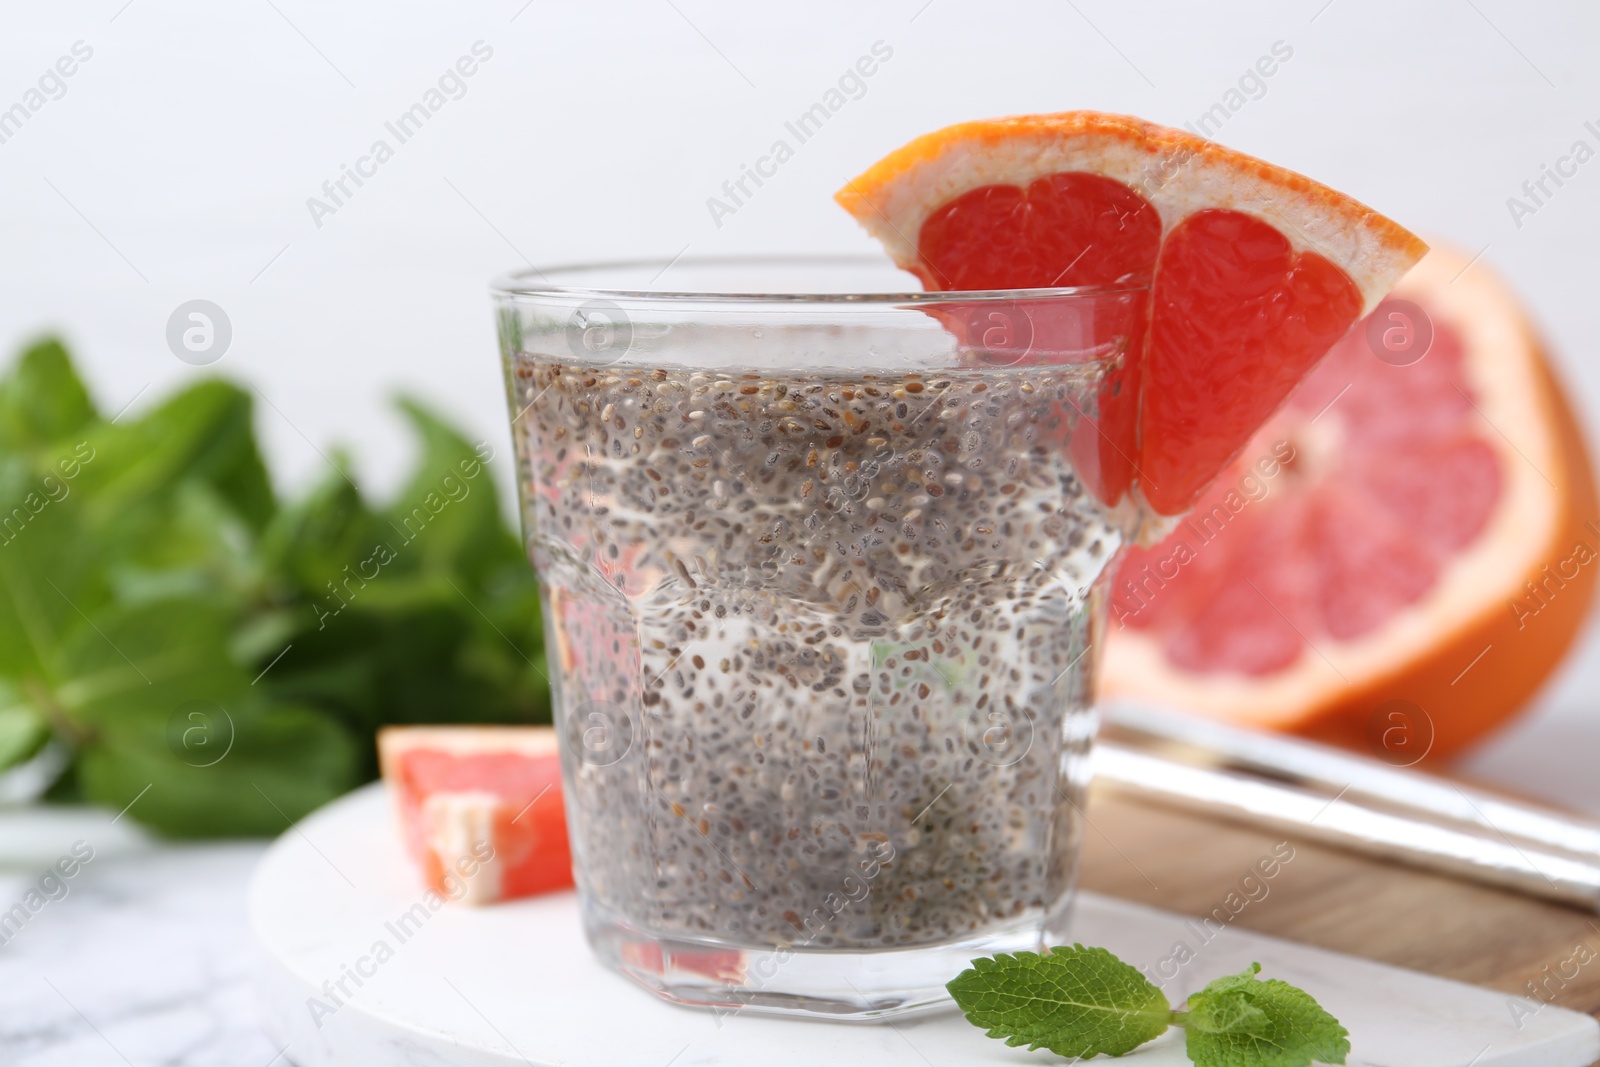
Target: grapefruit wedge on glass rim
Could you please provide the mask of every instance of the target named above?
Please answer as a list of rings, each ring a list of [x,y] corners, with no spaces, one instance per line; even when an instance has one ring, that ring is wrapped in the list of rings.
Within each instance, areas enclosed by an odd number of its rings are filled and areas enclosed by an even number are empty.
[[[1102,445],[1079,472],[1108,505],[1131,499],[1145,516],[1184,514],[1316,363],[1426,250],[1420,239],[1358,202],[1307,178],[1191,135],[1124,116],[1078,111],[958,124],[914,140],[845,185],[835,197],[886,249],[893,260],[933,290],[1022,289],[1129,284],[1151,287],[1148,319],[1130,340],[1121,366],[1102,387],[1095,422]]]
[[[1244,724],[1292,731],[1358,748],[1400,765],[1453,754],[1515,714],[1555,667],[1581,628],[1594,596],[1600,553],[1595,481],[1578,425],[1516,298],[1486,267],[1450,250],[1435,250],[1408,274],[1364,325],[1344,337],[1165,541],[1128,552],[1112,585],[1112,621],[1102,675],[1104,694],[1179,707]]]

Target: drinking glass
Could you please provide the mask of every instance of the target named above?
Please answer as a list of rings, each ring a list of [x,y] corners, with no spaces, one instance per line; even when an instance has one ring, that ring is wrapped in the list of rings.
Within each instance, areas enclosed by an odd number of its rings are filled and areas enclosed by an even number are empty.
[[[527,550],[539,576],[577,887],[588,940],[603,961],[663,997],[686,1004],[835,1017],[870,1017],[933,1006],[973,956],[1059,944],[1073,893],[1107,573],[1134,513],[1125,493],[1136,378],[1130,359],[1149,295],[1142,287],[944,293],[912,291],[911,277],[873,260],[788,258],[617,264],[521,272],[494,284]]]

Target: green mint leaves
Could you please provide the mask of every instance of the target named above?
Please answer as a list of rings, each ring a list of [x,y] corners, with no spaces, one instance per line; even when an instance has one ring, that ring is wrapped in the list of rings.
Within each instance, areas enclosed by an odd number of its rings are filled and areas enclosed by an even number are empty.
[[[989,1037],[1004,1038],[1008,1045],[1047,1049],[1064,1057],[1121,1056],[1157,1037],[1168,1028],[1172,1013],[1165,997],[1144,975],[1106,950],[1075,945],[1055,949],[1048,955],[1026,952],[974,960],[973,966],[947,985],[953,997],[973,1024],[987,1029]]]
[[[1171,1025],[1186,1029],[1186,1053],[1198,1067],[1309,1067],[1312,1063],[1343,1064],[1350,1050],[1347,1031],[1305,992],[1280,980],[1258,980],[1259,963],[1236,975],[1219,978],[1189,998],[1188,1011],[1173,1012],[1164,994],[1139,972],[1104,949],[1078,945],[1054,948],[1048,955],[1026,952],[979,959],[946,987],[969,1021],[1012,1046],[1042,1047],[1064,1057],[1123,1056],[1160,1035]]]
[[[54,741],[70,758],[49,796],[127,809],[129,817],[173,836],[268,834],[376,774],[373,734],[384,723],[550,721],[537,588],[520,540],[503,516],[492,470],[512,463],[503,446],[475,445],[415,403],[401,408],[420,446],[412,476],[392,499],[380,503],[357,487],[337,454],[318,485],[287,500],[275,490],[257,444],[254,418],[280,418],[244,388],[204,376],[145,408],[116,415],[97,409],[63,346],[47,339],[0,371],[0,773]]]

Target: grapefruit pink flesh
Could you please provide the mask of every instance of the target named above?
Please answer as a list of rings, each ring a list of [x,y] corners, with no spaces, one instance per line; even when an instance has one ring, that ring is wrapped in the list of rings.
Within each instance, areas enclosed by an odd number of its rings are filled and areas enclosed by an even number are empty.
[[[1376,630],[1431,589],[1451,557],[1480,534],[1501,497],[1501,460],[1489,443],[1463,368],[1461,339],[1448,324],[1439,323],[1424,361],[1396,367],[1375,359],[1361,330],[1347,336],[1296,392],[1282,414],[1259,432],[1235,470],[1225,474],[1164,542],[1130,550],[1112,592],[1116,622],[1157,634],[1172,665],[1187,671],[1264,675],[1286,668],[1322,639],[1353,640]]]
[[[1147,284],[1153,273],[1162,238],[1161,218],[1149,202],[1121,182],[1087,173],[1064,173],[1036,179],[1025,190],[1014,185],[990,185],[972,189],[932,212],[922,226],[917,242],[922,268],[918,274],[929,289],[964,290],[1093,285],[1125,281]]]
[[[1139,402],[1140,441],[1116,441],[1118,451],[1139,457],[1131,466],[1142,482],[1146,502],[1159,513],[1173,515],[1184,510],[1360,313],[1361,296],[1345,273],[1316,252],[1296,252],[1278,230],[1240,211],[1207,209],[1181,220],[1163,242],[1159,214],[1143,197],[1119,182],[1087,173],[1065,173],[1034,180],[1026,190],[1008,184],[976,188],[930,214],[917,239],[924,283],[951,290],[1153,283],[1148,345],[1127,352],[1130,379],[1149,383]]]

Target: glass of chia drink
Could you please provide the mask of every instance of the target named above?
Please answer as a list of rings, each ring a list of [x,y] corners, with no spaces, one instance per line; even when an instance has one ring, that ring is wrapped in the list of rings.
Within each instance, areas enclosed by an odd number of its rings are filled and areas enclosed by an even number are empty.
[[[528,552],[539,576],[577,884],[587,936],[602,960],[663,997],[687,1004],[849,1018],[879,1016],[945,1002],[944,984],[976,956],[1061,943],[1074,886],[1107,569],[1132,527],[1133,505],[1103,500],[1129,450],[1118,444],[1125,353],[1146,312],[1148,293],[1140,287],[929,293],[877,260],[773,259],[630,264],[522,272],[494,286]]]

